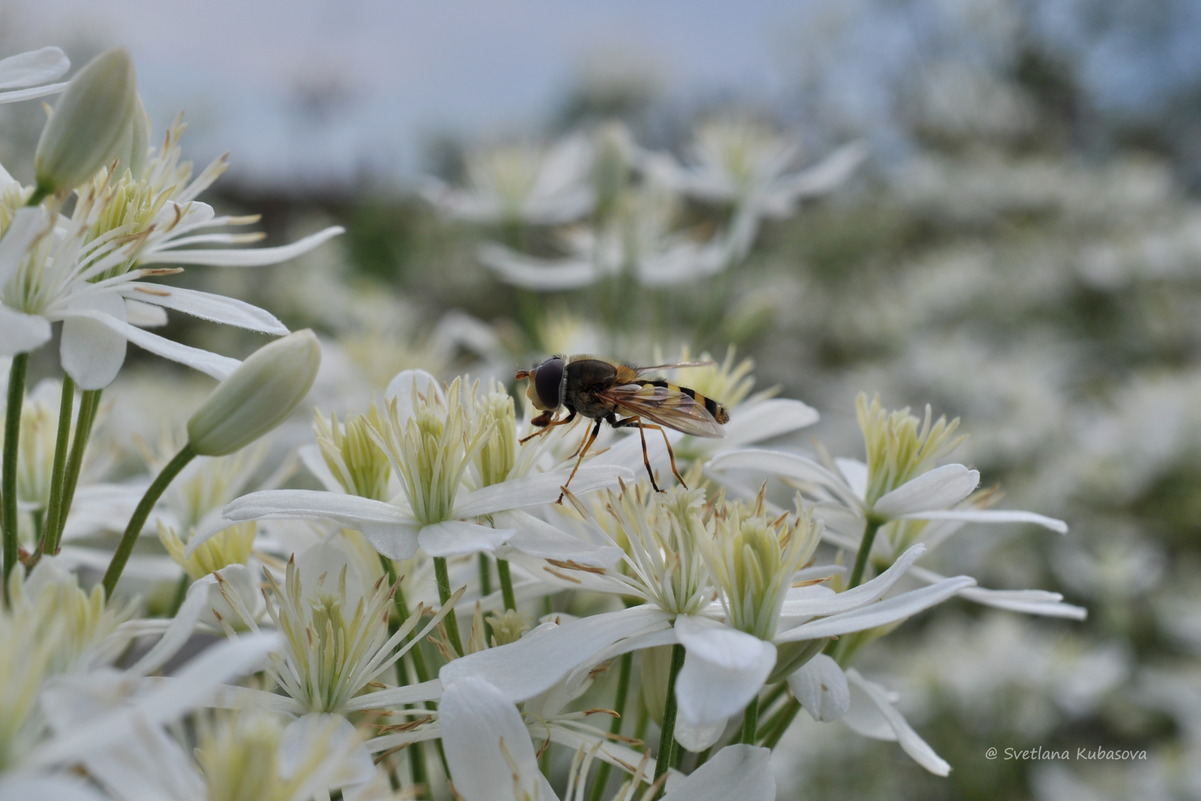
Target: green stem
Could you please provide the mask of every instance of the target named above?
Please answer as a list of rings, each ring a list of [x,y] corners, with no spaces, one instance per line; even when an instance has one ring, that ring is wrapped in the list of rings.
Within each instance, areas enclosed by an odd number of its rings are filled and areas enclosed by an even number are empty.
[[[65,474],[63,492],[60,504],[63,511],[58,518],[56,528],[47,532],[46,543],[46,552],[52,554],[58,551],[66,521],[81,473],[85,454],[100,403],[102,390],[87,390],[82,393],[81,400]]]
[[[71,420],[74,409],[74,397],[75,385],[70,376],[64,376],[61,389],[60,404],[50,495],[47,505],[48,513],[38,546],[38,553],[49,553],[53,555],[56,550],[48,552],[47,547],[54,547],[60,520],[66,513],[62,503],[66,485],[66,472],[67,455],[70,448]]]
[[[394,588],[393,603],[400,622],[407,620],[410,614],[400,581],[393,561],[381,554],[379,558],[390,585]],[[410,775],[415,787],[424,788],[429,786],[429,779],[422,742],[415,742],[407,747]],[[396,671],[399,686],[407,686],[409,682],[407,660],[403,658],[396,661]],[[424,662],[419,659],[420,651],[420,643],[415,643],[406,655],[413,658],[414,670],[420,674],[424,671]],[[396,627],[389,625],[390,635]],[[420,660],[422,670],[417,670],[417,664]]]
[[[859,585],[862,581],[865,570],[875,538],[883,522],[869,516],[866,521],[864,533],[856,557],[852,572],[848,582],[847,589],[853,588]]]
[[[155,478],[140,501],[129,521],[102,581],[107,598],[111,599],[118,581],[131,554],[139,534],[144,526],[155,504],[173,480],[197,454],[189,442],[172,459]]]
[[[516,610],[516,603],[509,562],[507,560],[497,559],[497,571],[502,593],[503,602],[506,610]]]
[[[52,188],[39,183],[35,188],[32,194],[25,204],[26,207],[32,207],[40,204],[46,198],[52,194]]]
[[[675,685],[685,658],[685,650],[682,644],[677,643],[672,646],[672,654],[666,698],[663,714],[655,768],[653,778],[657,780],[665,774],[674,761],[677,745],[674,736],[677,708],[675,693]]]
[[[22,353],[14,356],[11,363],[7,399],[2,474],[0,481],[0,499],[3,505],[1,522],[3,530],[3,578],[6,591],[8,578],[19,558],[17,491],[17,476],[21,415],[26,377],[28,371],[29,353]]]
[[[179,578],[167,617],[174,618],[178,613],[186,597],[187,591],[191,584],[190,576],[185,572]]]
[[[444,605],[449,603],[452,592],[450,586],[447,562],[445,557],[434,557],[434,562],[436,581],[440,602]],[[443,619],[450,644],[457,655],[462,655],[464,651],[462,645],[455,611],[451,609]]]
[[[492,593],[492,587],[491,572],[488,555],[482,551],[477,555],[478,568],[480,583],[480,597],[486,597]]]
[[[759,714],[759,708],[760,702],[757,696],[750,701],[744,711],[740,740],[738,741],[743,744],[753,745],[756,738]]]
[[[765,723],[761,728],[762,739],[760,744],[769,749],[774,749],[797,715],[802,708],[800,702],[790,697]]]
[[[623,722],[632,672],[632,653],[624,653],[619,662],[619,674],[614,703],[614,711],[617,713],[610,723],[609,731],[611,735],[619,735]],[[613,764],[603,761],[597,771],[589,801],[601,801]]]

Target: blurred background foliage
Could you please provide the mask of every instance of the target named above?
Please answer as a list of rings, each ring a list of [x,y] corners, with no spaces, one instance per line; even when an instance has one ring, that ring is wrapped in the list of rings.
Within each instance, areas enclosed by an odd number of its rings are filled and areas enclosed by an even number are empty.
[[[464,370],[503,378],[553,349],[587,349],[636,362],[707,353],[754,358],[757,383],[816,406],[823,422],[788,445],[859,456],[852,401],[859,390],[880,394],[885,404],[957,416],[971,437],[959,455],[1007,492],[1003,504],[1067,519],[1068,536],[1010,528],[949,543],[939,568],[950,575],[960,563],[985,586],[1053,588],[1090,611],[1086,623],[1034,618],[964,605],[910,623],[867,659],[874,677],[904,692],[902,707],[911,723],[955,769],[948,780],[928,776],[892,744],[867,741],[836,727],[801,726],[778,760],[786,798],[1201,798],[1201,546],[1201,204],[1201,5],[1187,0],[1068,0],[1053,2],[855,0],[801,4],[787,50],[789,89],[775,98],[673,93],[651,72],[621,62],[584,65],[570,90],[506,143],[447,133],[426,141],[424,169],[452,189],[469,184],[474,154],[514,142],[539,153],[570,136],[600,139],[623,130],[622,193],[642,189],[654,170],[636,165],[637,153],[669,153],[687,162],[698,127],[716,115],[737,114],[798,145],[794,166],[811,165],[849,142],[863,142],[867,157],[846,181],[776,217],[759,216],[748,246],[714,273],[656,287],[621,273],[579,288],[548,291],[514,285],[481,261],[481,246],[495,242],[529,258],[561,258],[561,232],[600,229],[603,203],[568,224],[516,219],[458,221],[410,183],[381,181],[365,153],[351,179],[258,184],[230,176],[218,185],[214,206],[261,211],[268,238],[276,241],[331,218],[348,229],[337,245],[290,265],[249,273],[195,275],[272,310],[291,327],[313,326],[337,344],[375,393],[397,369],[419,365],[448,377]],[[736,208],[675,193],[647,208],[673,205],[672,230],[698,246],[732,231]],[[1092,760],[1076,756],[1078,748],[1146,750],[1146,759]],[[1069,758],[1004,759],[1006,749],[1069,753]],[[212,327],[177,321],[182,340],[214,336]],[[329,103],[316,96],[307,113],[320,113]]]

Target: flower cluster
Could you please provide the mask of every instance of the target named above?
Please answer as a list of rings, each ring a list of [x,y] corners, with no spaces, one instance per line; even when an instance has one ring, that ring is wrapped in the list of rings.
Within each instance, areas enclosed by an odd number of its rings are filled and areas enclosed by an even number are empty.
[[[1064,522],[1030,512],[997,510],[976,469],[946,460],[959,444],[958,421],[890,409],[864,394],[856,401],[863,461],[800,450],[790,438],[819,419],[805,402],[755,391],[751,360],[690,363],[689,389],[651,379],[637,384],[662,405],[645,407],[664,435],[600,425],[616,417],[571,405],[584,424],[545,426],[498,381],[401,370],[377,400],[315,411],[312,435],[278,436],[338,352],[244,301],[158,282],[182,264],[253,266],[291,259],[339,232],[333,227],[281,248],[222,248],[254,237],[210,230],[248,221],[220,215],[196,197],[225,169],[221,160],[194,177],[179,155],[180,122],[151,150],[129,54],[110,50],[61,85],[63,54],[49,49],[0,61],[0,102],[62,91],[34,156],[35,184],[26,188],[0,171],[0,342],[10,358],[2,446],[3,600],[0,616],[0,797],[359,799],[774,799],[771,757],[800,714],[893,742],[927,771],[944,777],[951,768],[903,717],[866,655],[912,617],[960,598],[1022,613],[1080,619],[1085,612],[1051,591],[979,588],[975,577],[939,558],[939,545],[979,523],[1029,524],[1064,533]],[[451,215],[499,226],[590,224],[558,231],[572,256],[557,265],[491,244],[482,254],[502,278],[531,289],[574,288],[620,273],[648,286],[725,270],[748,254],[761,221],[791,215],[799,200],[836,186],[862,157],[856,146],[798,172],[796,146],[772,130],[742,118],[702,125],[686,162],[640,150],[615,126],[571,137],[545,152],[511,148],[468,160],[469,190],[431,184],[428,195]],[[101,395],[121,376],[128,341],[220,380],[152,449],[149,471],[124,472],[117,459],[87,459],[107,414]],[[240,361],[152,332],[171,310],[280,337]],[[674,231],[676,199],[723,206],[729,225],[701,243]],[[671,402],[704,414],[706,395],[728,409],[701,440],[671,427]],[[59,326],[61,379],[25,391],[30,360]]]

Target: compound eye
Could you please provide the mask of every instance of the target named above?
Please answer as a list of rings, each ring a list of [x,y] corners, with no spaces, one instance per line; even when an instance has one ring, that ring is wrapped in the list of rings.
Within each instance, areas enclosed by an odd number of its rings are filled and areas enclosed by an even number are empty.
[[[562,403],[562,392],[565,367],[564,360],[559,357],[552,357],[541,364],[536,368],[532,377],[530,397],[536,407],[545,411],[553,411],[559,408]]]

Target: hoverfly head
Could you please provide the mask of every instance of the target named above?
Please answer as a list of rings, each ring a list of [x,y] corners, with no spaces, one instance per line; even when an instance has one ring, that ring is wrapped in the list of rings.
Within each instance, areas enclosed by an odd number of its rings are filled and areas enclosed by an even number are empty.
[[[554,411],[561,407],[564,399],[566,378],[566,364],[563,356],[553,356],[529,370],[518,371],[516,379],[529,379],[530,383],[526,394],[536,409],[543,411]]]

